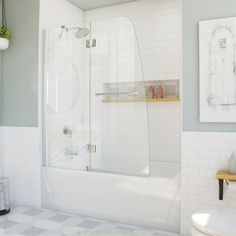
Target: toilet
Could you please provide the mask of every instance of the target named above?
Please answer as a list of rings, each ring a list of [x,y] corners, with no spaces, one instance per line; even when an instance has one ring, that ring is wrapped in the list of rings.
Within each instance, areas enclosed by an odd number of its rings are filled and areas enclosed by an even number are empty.
[[[199,212],[192,215],[192,236],[236,236],[236,210],[232,209],[211,209],[213,210],[208,210]]]

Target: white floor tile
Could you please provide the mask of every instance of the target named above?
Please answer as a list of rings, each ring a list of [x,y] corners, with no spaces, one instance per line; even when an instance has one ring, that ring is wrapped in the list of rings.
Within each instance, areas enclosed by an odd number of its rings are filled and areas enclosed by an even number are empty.
[[[177,235],[150,229],[135,226],[127,225],[96,219],[90,218],[83,216],[77,216],[59,212],[51,210],[37,209],[33,209],[28,207],[14,207],[9,214],[4,216],[0,216],[0,236],[6,236],[4,235],[15,236],[61,236],[177,236]]]

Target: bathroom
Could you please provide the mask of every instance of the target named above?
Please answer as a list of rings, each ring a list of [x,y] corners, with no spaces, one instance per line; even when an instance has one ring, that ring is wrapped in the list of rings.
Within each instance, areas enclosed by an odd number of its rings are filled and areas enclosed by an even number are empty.
[[[231,86],[223,86],[213,72],[211,79],[217,79],[211,89],[217,98],[206,104],[204,76],[208,76],[206,63],[216,54],[206,54],[208,32],[217,25],[224,34],[220,47],[225,50],[232,37],[226,33],[217,24],[233,26],[236,3],[232,0],[223,1],[203,0],[50,0],[1,0],[2,26],[0,34],[1,63],[0,92],[0,168],[1,179],[0,204],[0,235],[40,235],[179,236],[236,235],[235,227],[231,220],[220,228],[215,227],[222,216],[233,218],[236,214],[236,192],[234,188],[233,174],[226,173],[230,156],[234,165],[236,121],[234,110],[234,90],[228,106],[224,93],[229,93]],[[222,102],[223,109],[211,104]]]

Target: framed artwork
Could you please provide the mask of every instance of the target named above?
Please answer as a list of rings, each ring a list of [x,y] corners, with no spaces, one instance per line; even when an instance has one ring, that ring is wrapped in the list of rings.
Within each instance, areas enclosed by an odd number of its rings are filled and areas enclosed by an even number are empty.
[[[212,20],[202,21],[199,22],[199,54],[200,76],[200,122],[236,122],[236,17],[232,18],[216,19]]]

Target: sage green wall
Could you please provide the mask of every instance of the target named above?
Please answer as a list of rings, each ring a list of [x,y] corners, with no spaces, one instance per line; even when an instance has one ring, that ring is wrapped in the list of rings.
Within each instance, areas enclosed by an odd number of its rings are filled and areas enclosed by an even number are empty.
[[[1,72],[0,74],[0,127],[2,123],[2,85]],[[1,57],[2,55],[0,51],[0,53],[0,73],[1,71]]]
[[[14,36],[12,40],[10,49],[2,53],[2,66],[1,70],[2,79],[1,94],[2,106],[1,115],[2,119],[1,124],[5,126],[38,126],[38,38],[39,28],[39,0],[6,0],[8,23],[13,30]],[[199,93],[198,88],[199,82],[198,59],[198,21],[212,18],[229,17],[236,16],[236,0],[183,0],[183,129],[186,131],[223,131],[236,132],[236,124],[204,123],[199,123]]]
[[[199,123],[199,66],[198,59],[199,61],[198,44],[198,21],[207,19],[227,17],[231,17],[236,16],[236,0],[183,0],[183,127],[184,131],[217,131],[236,132],[236,123],[229,124],[211,123]]]
[[[2,108],[1,115],[2,119],[1,124],[3,126],[18,126],[33,127],[38,126],[38,63],[39,19],[39,0],[6,0],[7,22],[9,26],[12,30],[14,35],[9,49],[2,52],[1,78],[2,80],[1,96]]]

